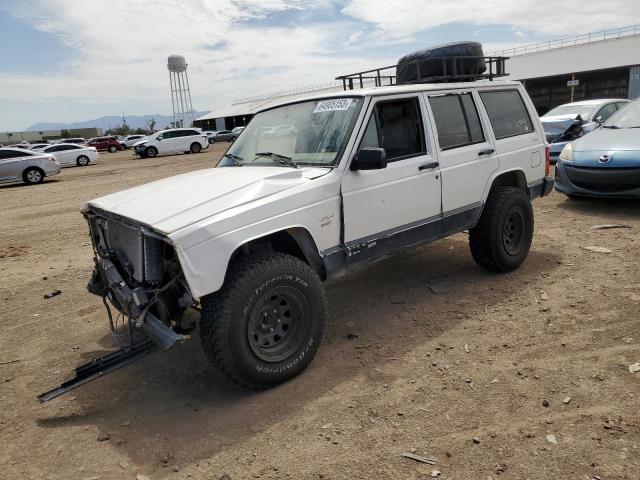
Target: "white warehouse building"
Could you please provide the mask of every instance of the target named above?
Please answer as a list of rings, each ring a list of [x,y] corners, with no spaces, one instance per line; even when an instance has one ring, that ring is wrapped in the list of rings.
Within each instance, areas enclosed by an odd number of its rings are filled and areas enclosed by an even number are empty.
[[[506,67],[510,79],[522,81],[540,115],[558,105],[574,101],[599,98],[627,98],[632,99],[640,97],[640,25],[591,33],[488,53],[493,56],[507,56]],[[305,96],[310,92],[316,93],[339,91],[343,89],[342,81],[330,83],[235,100],[232,105],[213,111],[197,119],[193,124],[205,129],[220,130],[246,125],[256,112],[284,98],[294,101]]]

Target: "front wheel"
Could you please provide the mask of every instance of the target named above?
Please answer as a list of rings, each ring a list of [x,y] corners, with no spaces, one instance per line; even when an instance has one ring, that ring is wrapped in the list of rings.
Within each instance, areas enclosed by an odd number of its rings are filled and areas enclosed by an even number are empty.
[[[38,184],[43,182],[45,177],[44,172],[40,169],[36,167],[30,167],[24,171],[22,176],[25,183],[32,185],[34,184]]]
[[[244,256],[231,266],[224,285],[221,290],[202,298],[202,315],[200,325],[202,346],[209,360],[220,368],[232,381],[246,387],[256,389],[266,389],[293,378],[304,370],[312,360],[321,342],[326,322],[326,303],[323,290],[319,277],[307,264],[292,256],[276,253]]]
[[[78,166],[88,166],[90,162],[90,160],[87,156],[83,155],[82,155],[77,158],[76,162]]]
[[[157,156],[158,152],[158,151],[155,147],[151,146],[149,147],[147,147],[145,151],[145,156],[149,157],[153,157]]]
[[[110,147],[109,145],[108,151],[111,153],[115,153],[117,151],[117,147],[113,145],[111,145]]]
[[[196,154],[200,152],[202,148],[201,144],[196,142],[195,142],[191,144],[190,148],[190,152]]]
[[[529,251],[533,237],[534,221],[533,211],[529,197],[523,190],[513,187],[496,187],[490,193],[479,221],[477,225],[470,231],[469,237],[471,253],[477,264],[491,271],[498,272],[505,272],[513,270],[521,265],[525,259]]]

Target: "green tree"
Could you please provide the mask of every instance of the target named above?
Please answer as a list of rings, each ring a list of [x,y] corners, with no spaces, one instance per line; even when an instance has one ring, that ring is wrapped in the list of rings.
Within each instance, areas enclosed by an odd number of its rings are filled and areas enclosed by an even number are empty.
[[[71,136],[71,135],[68,129],[62,129],[61,132],[60,136],[63,138],[70,138]]]
[[[153,133],[156,122],[154,118],[152,118],[146,122],[149,128],[150,133]]]

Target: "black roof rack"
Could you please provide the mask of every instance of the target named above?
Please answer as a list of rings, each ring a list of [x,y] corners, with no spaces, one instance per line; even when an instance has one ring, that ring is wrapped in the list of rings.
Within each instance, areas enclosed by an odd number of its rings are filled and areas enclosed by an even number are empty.
[[[336,77],[335,79],[342,82],[344,91],[354,89],[354,84],[358,84],[360,88],[365,88],[365,84],[373,80],[373,86],[378,87],[385,85],[458,82],[475,81],[485,79],[491,80],[508,75],[505,70],[505,61],[510,57],[498,56],[452,56],[450,57],[429,57],[390,66],[377,68]],[[404,76],[413,76],[415,79],[396,83],[398,69],[404,70]],[[478,68],[469,68],[470,65],[479,65],[486,64],[486,70],[482,69],[484,73],[467,73]],[[434,65],[441,71],[439,75],[425,75],[433,71]]]

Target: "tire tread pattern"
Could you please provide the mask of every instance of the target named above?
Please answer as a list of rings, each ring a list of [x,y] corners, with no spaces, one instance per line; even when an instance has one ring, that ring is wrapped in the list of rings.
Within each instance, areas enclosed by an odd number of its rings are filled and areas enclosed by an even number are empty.
[[[501,242],[502,230],[500,223],[501,214],[505,204],[513,197],[521,196],[530,202],[528,197],[524,191],[516,187],[497,187],[491,190],[478,224],[469,231],[469,243],[472,256],[476,263],[490,271],[494,272],[503,273],[512,270],[514,267],[505,264],[500,258],[499,246]],[[527,245],[527,254],[529,248]],[[533,214],[531,217],[533,222]]]
[[[241,257],[231,264],[228,270],[223,287],[219,290],[202,298],[202,308],[200,326],[200,333],[203,349],[209,360],[216,365],[229,380],[246,388],[257,390],[262,390],[275,386],[271,383],[266,383],[255,380],[247,375],[237,367],[227,339],[234,308],[242,300],[241,295],[250,285],[251,280],[255,277],[272,273],[275,269],[284,268],[297,270],[313,280],[313,286],[319,293],[326,313],[326,300],[320,280],[317,275],[307,264],[292,256],[279,253],[262,253]],[[311,350],[309,355],[305,357],[302,371],[311,362],[318,348]],[[326,322],[323,322],[321,331],[315,344],[320,345],[324,333]]]

